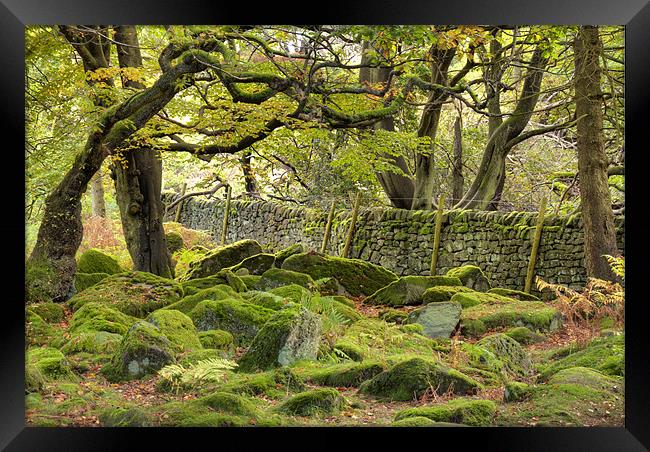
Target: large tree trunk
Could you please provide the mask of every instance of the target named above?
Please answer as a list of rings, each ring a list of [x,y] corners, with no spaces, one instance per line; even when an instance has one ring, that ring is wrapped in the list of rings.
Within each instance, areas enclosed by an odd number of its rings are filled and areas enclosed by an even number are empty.
[[[106,218],[106,211],[105,196],[103,184],[103,175],[100,169],[93,178],[91,187],[92,197],[92,215],[97,217]]]
[[[384,191],[390,200],[394,207],[408,209],[411,207],[414,189],[414,186],[407,163],[403,156],[396,156],[389,154],[384,154],[383,157],[389,160],[389,161],[404,174],[400,174],[393,172],[377,172],[376,176]],[[360,71],[360,83],[364,82],[373,84],[378,83],[387,83],[391,69],[385,68],[362,68]],[[373,125],[375,130],[381,129],[389,131],[394,131],[394,121],[392,117],[388,117]],[[368,43],[364,43],[362,50],[362,65],[367,61],[366,52]]]
[[[617,279],[603,255],[618,255],[616,235],[607,174],[608,160],[604,149],[602,132],[603,122],[602,111],[603,97],[600,85],[601,70],[599,66],[599,59],[602,49],[597,26],[581,26],[575,41],[575,96],[577,123],[577,144],[580,193],[585,242],[585,259],[588,276],[613,281]]]
[[[127,247],[131,256],[135,270],[149,272],[160,276],[169,277],[173,276],[173,268],[165,237],[163,225],[164,207],[161,199],[162,161],[159,154],[150,149],[141,148],[125,151],[125,162],[113,164],[112,171],[114,177],[116,190],[116,199],[120,210],[122,225]],[[135,26],[119,26],[114,28],[118,59],[121,68],[142,67],[142,60]],[[122,84],[125,88],[145,89],[144,85],[137,81],[123,77]]]

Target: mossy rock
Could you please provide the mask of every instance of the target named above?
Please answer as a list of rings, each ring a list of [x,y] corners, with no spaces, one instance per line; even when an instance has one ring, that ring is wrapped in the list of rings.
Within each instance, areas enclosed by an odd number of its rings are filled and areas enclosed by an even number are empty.
[[[244,276],[239,276],[239,277],[245,285],[247,287],[248,291],[255,290],[255,287],[257,283],[261,278],[261,274],[260,276],[256,275],[242,275]]]
[[[86,273],[77,272],[75,275],[75,279],[74,281],[76,292],[81,292],[89,287],[93,286],[101,281],[106,278],[110,276],[108,273]]]
[[[442,422],[458,423],[473,426],[485,426],[490,425],[497,410],[497,406],[492,400],[481,400],[458,398],[439,405],[424,407],[410,408],[397,412],[395,419],[396,421],[403,420],[412,417],[425,417],[433,421]]]
[[[319,385],[337,387],[357,387],[365,381],[369,380],[387,369],[387,364],[377,361],[368,361],[359,363],[346,363],[329,366],[323,369],[319,369],[310,372],[306,378],[309,381]]]
[[[256,290],[241,293],[242,296],[247,302],[270,309],[275,310],[279,310],[286,306],[290,301],[290,300],[284,297],[272,293]]]
[[[408,324],[400,325],[399,327],[400,331],[411,334],[417,334],[424,335],[424,327],[421,325],[417,323],[411,323],[413,324]]]
[[[227,331],[221,330],[211,330],[198,333],[199,340],[204,348],[216,349],[221,350],[227,350],[231,348],[234,343],[234,339],[232,334]]]
[[[535,332],[525,327],[515,327],[511,328],[505,332],[506,335],[512,338],[522,345],[528,345],[540,342],[544,340],[545,336]]]
[[[266,370],[272,368],[290,365],[299,360],[314,360],[317,356],[322,328],[322,323],[320,317],[304,308],[297,307],[281,310],[274,314],[259,331],[252,342],[251,346],[239,361],[239,370],[244,371]]]
[[[333,277],[340,283],[351,296],[370,295],[398,278],[394,273],[380,266],[369,263],[359,259],[350,259],[331,256],[312,252],[295,254],[287,258],[282,265],[283,269],[306,273],[316,280],[324,278]]]
[[[404,323],[408,317],[408,312],[395,309],[391,308],[388,308],[381,311],[379,317],[383,320],[390,323],[400,324]]]
[[[205,406],[213,410],[226,413],[238,415],[254,417],[258,415],[258,409],[252,401],[242,396],[227,392],[219,391],[212,394],[197,399],[194,403]]]
[[[487,291],[490,293],[507,297],[517,299],[523,301],[539,301],[539,298],[536,296],[525,292],[512,289],[500,288],[493,288]]]
[[[317,302],[321,309],[328,311],[334,311],[349,324],[358,321],[364,317],[353,308],[340,302],[333,297],[314,295],[311,299],[312,302]],[[302,299],[303,303],[306,299]]]
[[[259,290],[265,291],[292,284],[296,284],[306,288],[309,288],[315,285],[314,281],[308,274],[277,268],[271,268],[262,274],[260,279],[256,285],[256,289]]]
[[[105,273],[112,275],[120,273],[124,271],[120,266],[116,259],[105,253],[97,249],[90,249],[82,253],[77,262],[77,272],[89,274],[96,273]]]
[[[382,399],[402,401],[413,400],[420,397],[432,388],[436,388],[440,394],[450,390],[457,394],[464,394],[478,389],[482,386],[476,381],[460,372],[444,366],[440,363],[420,358],[413,358],[397,364],[389,369],[377,375],[370,380],[363,383],[360,387],[360,391]]]
[[[183,296],[183,290],[179,283],[173,280],[157,276],[150,273],[136,271],[112,275],[71,298],[68,303],[74,310],[78,310],[85,304],[89,302],[98,302],[114,308],[126,314],[141,318],[146,317],[149,313],[175,302]]]
[[[311,299],[312,294],[309,290],[304,287],[300,285],[294,284],[291,284],[279,287],[270,290],[267,292],[280,297],[284,299],[297,303],[307,300]]]
[[[467,356],[468,366],[475,370],[482,370],[482,375],[484,382],[487,377],[488,383],[501,384],[507,375],[503,361],[492,351],[474,344],[463,342],[460,345],[460,351]],[[470,372],[469,367],[466,371]]]
[[[423,296],[427,289],[437,286],[461,286],[460,280],[456,278],[437,276],[404,276],[380,289],[364,300],[364,303],[372,305],[384,305],[396,307],[410,305],[419,305],[423,303]]]
[[[618,335],[598,338],[594,339],[586,348],[579,350],[549,364],[544,366],[540,370],[540,377],[545,380],[561,370],[573,367],[584,367],[594,369],[606,375],[613,376],[625,376],[625,335]]]
[[[49,347],[42,347],[40,348],[30,348],[27,350],[26,359],[27,366],[34,366],[46,381],[54,380],[75,380],[76,378],[70,367],[70,363],[60,350]]]
[[[158,416],[161,420],[161,426],[182,427],[243,427],[258,424],[257,420],[251,416],[245,416],[233,414],[221,411],[216,411],[206,404],[202,403],[198,400],[194,400],[189,402],[173,402],[162,405],[158,408]]]
[[[364,353],[362,349],[358,346],[352,342],[343,339],[339,339],[334,345],[333,349],[341,353],[350,360],[359,362],[363,361],[364,357]]]
[[[35,313],[42,319],[46,322],[51,324],[55,323],[59,323],[63,321],[65,317],[65,311],[62,305],[57,303],[40,303],[36,304],[29,305],[27,309]]]
[[[488,291],[491,287],[490,282],[483,272],[479,267],[472,265],[463,265],[463,266],[450,269],[446,274],[446,276],[459,278],[464,286],[480,292]]]
[[[455,294],[451,297],[451,301],[459,303],[464,309],[484,303],[507,303],[517,301],[513,298],[506,297],[499,295],[474,291],[469,292],[460,292]]]
[[[37,392],[41,390],[45,384],[47,380],[39,368],[34,362],[27,362],[25,366],[25,391],[29,393],[33,392]]]
[[[531,386],[525,383],[521,382],[514,381],[510,381],[506,383],[504,390],[504,402],[508,403],[515,402],[519,402],[525,399],[530,395],[531,391]]]
[[[458,286],[438,286],[432,287],[426,290],[422,296],[422,304],[426,304],[438,302],[443,302],[450,301],[455,294],[463,292],[474,292],[474,290],[464,286],[460,285]]]
[[[167,247],[170,253],[173,253],[180,250],[184,248],[185,246],[182,235],[174,231],[170,231],[165,234],[166,244],[167,242]]]
[[[275,311],[249,303],[234,299],[226,299],[224,300],[206,300],[198,303],[196,307],[188,314],[199,331],[204,331],[220,329],[230,332],[234,336],[236,345],[249,345],[259,331],[275,312]]]
[[[459,322],[462,310],[461,304],[452,302],[441,302],[428,304],[411,312],[407,318],[407,323],[416,323],[422,326],[422,333],[430,338],[449,338],[455,330]]]
[[[69,293],[63,293],[60,282],[61,278],[58,271],[50,261],[43,259],[39,259],[34,261],[28,260],[26,264],[25,279],[25,300],[27,304],[38,303],[43,303],[55,301],[63,301],[69,297]],[[66,262],[63,267],[68,267],[75,264],[71,262]]]
[[[487,330],[523,326],[535,331],[553,331],[561,327],[561,315],[559,311],[543,302],[513,300],[505,302],[496,300],[488,301],[463,309],[460,320],[462,333],[466,336],[482,336]],[[455,297],[464,294],[456,294]]]
[[[119,407],[109,408],[101,410],[98,416],[98,419],[102,427],[150,427],[155,425],[155,421],[150,413],[141,408],[132,406],[130,407]]]
[[[396,421],[392,422],[391,426],[396,427],[430,427],[436,424],[430,419],[426,417],[420,416],[412,416],[414,417],[409,417]]]
[[[330,295],[329,297],[336,301],[354,309],[356,308],[356,304],[351,300],[348,298],[344,296],[336,295]]]
[[[176,310],[168,310],[162,309],[152,313],[147,317],[146,321],[159,328],[160,330],[167,338],[178,352],[189,351],[203,348],[199,338],[195,327],[192,321],[188,316],[181,312]]]
[[[137,319],[125,314],[110,306],[97,302],[88,302],[79,308],[73,315],[69,324],[69,329],[70,333],[95,332],[102,331],[115,334],[124,335]]]
[[[190,263],[188,272],[183,276],[183,280],[188,280],[210,276],[216,274],[221,270],[238,264],[247,258],[263,252],[262,248],[258,242],[254,240],[242,240],[232,244],[220,247],[206,254],[196,261]]]
[[[26,330],[26,341],[29,346],[59,346],[65,342],[64,333],[65,333],[64,329],[50,324],[44,321],[41,317],[31,310],[27,309],[26,312],[26,322],[25,326]]]
[[[144,321],[137,321],[127,332],[112,358],[110,363],[102,368],[102,373],[112,382],[137,379],[156,372],[163,367],[174,362],[174,347],[170,340],[163,334],[159,328],[152,324]]]
[[[549,379],[548,383],[557,385],[564,384],[577,384],[589,387],[593,389],[615,393],[624,393],[624,380],[620,377],[613,377],[609,376],[590,368],[584,367],[571,367],[560,370]]]
[[[275,253],[275,266],[279,268],[283,266],[282,265],[287,258],[295,254],[299,254],[304,252],[304,248],[302,244],[293,244],[288,247],[281,250]]]
[[[61,351],[66,355],[70,355],[78,353],[104,354],[111,353],[117,348],[123,339],[122,335],[105,331],[83,331],[72,334],[68,341],[61,347]]]
[[[220,390],[244,395],[253,396],[264,395],[271,398],[280,399],[286,397],[287,392],[302,391],[306,390],[303,380],[291,369],[287,367],[282,367],[270,371],[252,374],[242,373],[236,375],[237,381],[230,381],[220,386]]]
[[[228,285],[236,292],[244,292],[248,290],[247,286],[243,280],[229,269],[224,269],[213,275],[201,278],[197,278],[187,281],[182,281],[181,284],[185,296],[193,295],[203,290],[223,285]]]
[[[201,290],[191,295],[183,297],[182,299],[163,308],[165,310],[176,310],[188,315],[201,301],[210,300],[223,300],[228,299],[243,300],[242,296],[229,285],[221,284],[216,286]]]
[[[278,411],[289,415],[304,416],[330,416],[338,414],[346,404],[345,400],[336,389],[330,388],[322,388],[297,394],[284,402],[279,406]]]
[[[339,296],[343,298],[347,293],[344,287],[340,284],[336,278],[330,277],[322,278],[315,281],[315,287],[318,292],[323,295]]]
[[[246,269],[249,275],[261,275],[274,266],[275,258],[274,254],[262,253],[248,257],[238,264],[229,268],[232,272],[237,273],[241,269]]]
[[[519,376],[529,376],[533,369],[531,360],[528,354],[516,340],[502,333],[487,336],[478,341],[475,345],[490,351],[500,360],[504,363],[504,370],[512,374]]]

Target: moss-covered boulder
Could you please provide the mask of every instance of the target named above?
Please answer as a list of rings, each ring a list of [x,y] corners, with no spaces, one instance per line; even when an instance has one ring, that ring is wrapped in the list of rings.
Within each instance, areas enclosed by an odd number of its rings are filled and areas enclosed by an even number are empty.
[[[589,387],[597,390],[622,393],[624,392],[624,381],[622,378],[609,376],[590,368],[584,367],[571,367],[560,370],[549,379],[548,383],[557,385],[564,384],[577,384]]]
[[[451,301],[457,302],[464,308],[469,308],[484,303],[507,303],[517,301],[513,298],[506,297],[499,295],[474,291],[469,292],[460,292],[455,294],[451,297]]]
[[[184,295],[187,296],[197,293],[202,290],[215,287],[221,285],[228,285],[236,292],[244,292],[248,289],[244,281],[229,269],[224,269],[210,276],[183,281],[180,283],[183,289]]]
[[[102,331],[115,334],[124,335],[137,319],[127,315],[108,305],[97,302],[88,302],[79,308],[73,315],[69,324],[69,329],[70,333],[95,332]]]
[[[617,335],[593,339],[585,349],[578,350],[548,364],[540,366],[540,375],[542,379],[547,379],[559,371],[565,369],[573,367],[584,367],[593,369],[610,376],[625,376],[625,335]]]
[[[192,320],[188,316],[181,312],[176,310],[166,310],[162,309],[152,313],[147,317],[146,321],[152,324],[160,329],[161,333],[167,337],[177,352],[189,351],[203,348]]]
[[[155,372],[163,367],[174,362],[174,347],[170,340],[163,334],[159,328],[149,322],[137,321],[127,332],[112,358],[110,363],[102,368],[102,372],[111,382],[138,379]]]
[[[543,341],[546,337],[544,335],[537,333],[525,327],[515,327],[508,329],[505,333],[506,335],[512,338],[522,345],[527,345]]]
[[[452,423],[448,422],[436,422],[426,417],[420,416],[413,416],[394,421],[391,424],[392,427],[467,427],[463,424]]]
[[[461,316],[461,332],[467,336],[480,336],[489,330],[519,326],[524,326],[534,331],[553,331],[561,327],[561,312],[543,302],[510,300],[504,301],[496,299],[488,301],[463,309]],[[455,297],[466,294],[456,294]]]
[[[247,302],[261,306],[269,309],[276,310],[281,309],[288,304],[291,300],[282,296],[268,292],[253,290],[240,294]]]
[[[267,253],[261,253],[246,258],[237,265],[230,267],[230,270],[236,273],[241,269],[246,269],[248,275],[261,275],[265,272],[273,267],[275,262],[275,255]]]
[[[234,344],[234,339],[232,334],[227,331],[221,330],[209,330],[198,333],[199,340],[204,348],[214,349],[221,350],[227,350],[231,348]]]
[[[347,293],[344,287],[340,284],[336,278],[331,277],[322,278],[315,281],[315,288],[320,294],[324,295],[339,296],[344,297]]]
[[[413,417],[424,417],[437,422],[445,422],[458,423],[473,426],[483,426],[490,425],[493,418],[497,410],[497,406],[492,400],[480,400],[459,398],[439,405],[422,407],[410,408],[400,411],[396,415],[395,420],[397,421]]]
[[[225,300],[208,300],[198,303],[194,309],[190,312],[189,316],[199,331],[204,331],[220,329],[230,332],[233,336],[237,345],[249,345],[259,331],[275,312],[275,311],[249,303],[233,299],[227,299]]]
[[[96,249],[89,249],[80,255],[77,264],[77,272],[86,273],[106,273],[111,275],[123,272],[123,270],[118,263],[116,259],[101,251]]]
[[[392,308],[388,308],[380,311],[379,318],[387,322],[392,323],[400,324],[405,323],[408,317],[408,312]]]
[[[336,389],[330,388],[322,388],[298,394],[290,398],[281,404],[278,409],[281,412],[289,415],[306,416],[325,416],[338,414],[346,404],[345,400]]]
[[[211,251],[196,261],[190,263],[188,272],[183,276],[183,280],[189,280],[213,275],[225,268],[231,267],[238,264],[247,258],[259,254],[263,252],[262,248],[258,242],[254,240],[242,240],[232,244],[220,247]]]
[[[102,354],[110,354],[117,348],[123,339],[122,335],[105,331],[83,331],[72,334],[66,343],[61,347],[61,351],[66,355],[70,355],[78,353],[89,353],[97,355]]]
[[[144,409],[136,406],[130,406],[128,407],[113,407],[104,409],[99,412],[98,419],[102,427],[150,427],[155,425],[155,419],[153,419],[152,415]]]
[[[359,362],[363,361],[365,354],[363,350],[359,346],[352,342],[344,339],[339,339],[335,344],[333,348],[336,354],[340,356],[343,355],[344,358]]]
[[[81,292],[89,287],[93,286],[101,281],[106,278],[110,276],[108,273],[86,273],[76,272],[74,282],[76,292]]]
[[[203,289],[193,294],[184,297],[178,301],[167,306],[162,309],[169,310],[176,310],[188,314],[202,301],[209,300],[223,300],[228,299],[243,300],[243,297],[230,286],[223,284],[205,289]]]
[[[500,360],[503,362],[505,371],[518,376],[526,376],[530,374],[533,369],[531,360],[528,354],[517,341],[510,337],[501,333],[486,336],[479,341],[474,345],[490,351]]]
[[[539,301],[539,298],[537,296],[521,291],[512,289],[500,288],[493,288],[489,290],[488,289],[488,293],[494,294],[516,299],[523,301]]]
[[[270,293],[292,302],[299,303],[305,300],[311,299],[312,295],[310,291],[304,287],[297,284],[291,284],[283,286],[267,291]]]
[[[275,288],[292,284],[296,284],[306,288],[314,287],[314,281],[308,274],[277,268],[271,268],[262,274],[260,279],[256,284],[256,289],[264,291],[270,290]]]
[[[300,307],[291,307],[277,312],[270,318],[255,337],[249,349],[242,357],[239,362],[239,369],[243,371],[266,370],[271,368],[291,365],[296,361],[304,359],[311,360],[316,359],[320,342],[322,323],[320,317],[304,308]]]
[[[245,285],[248,291],[255,290],[256,283],[261,279],[261,275],[244,275],[239,277],[241,280]]]
[[[382,305],[393,306],[418,305],[423,303],[423,296],[426,290],[432,287],[439,286],[448,286],[461,285],[460,280],[456,278],[437,276],[404,276],[380,289],[364,300],[364,303],[374,305]]]
[[[446,286],[435,286],[430,288],[426,290],[422,296],[422,304],[427,304],[431,303],[440,302],[450,301],[455,294],[463,292],[474,292],[474,290],[467,287],[461,285],[455,286]]]
[[[312,252],[295,254],[287,258],[282,265],[283,269],[306,273],[316,280],[334,276],[350,295],[355,297],[362,295],[368,296],[397,279],[394,273],[380,266],[369,263],[359,259],[350,259],[330,256]]]
[[[41,347],[39,348],[28,348],[26,356],[26,362],[28,366],[34,366],[36,369],[45,380],[75,380],[76,378],[70,367],[70,363],[61,351],[57,349],[49,347]]]
[[[48,323],[53,324],[59,323],[63,321],[65,316],[65,312],[64,308],[61,304],[55,303],[39,303],[29,305],[27,309],[35,313],[45,321]]]
[[[304,391],[306,388],[302,379],[291,368],[283,367],[270,371],[252,374],[248,373],[238,373],[228,382],[220,386],[220,390],[240,394],[252,396],[262,395],[274,399],[284,399],[289,392]]]
[[[480,292],[484,292],[490,290],[490,281],[479,267],[472,265],[463,265],[463,266],[450,269],[446,274],[446,276],[459,278],[464,286]]]
[[[325,368],[312,371],[306,376],[307,381],[323,386],[342,387],[357,387],[365,381],[369,380],[387,369],[387,364],[377,361],[368,361],[359,363],[345,363],[329,366]]]
[[[408,401],[421,397],[424,393],[434,388],[440,393],[451,391],[456,394],[464,394],[480,388],[481,386],[477,381],[458,371],[444,366],[440,363],[420,358],[413,358],[397,364],[389,369],[377,375],[360,386],[360,391],[382,399]]]
[[[25,368],[25,391],[28,393],[37,392],[42,389],[46,382],[46,378],[37,366],[32,362],[27,362]]]
[[[50,324],[45,321],[37,314],[33,311],[26,309],[26,321],[25,325],[26,333],[26,343],[31,346],[60,346],[65,340],[64,336],[65,330],[61,327]]]
[[[243,396],[222,391],[218,391],[211,394],[197,399],[194,403],[208,407],[215,411],[223,412],[238,415],[255,417],[260,413],[253,401]]]
[[[513,402],[518,402],[523,400],[529,396],[531,391],[531,386],[525,383],[521,382],[514,381],[510,381],[505,384],[504,390],[504,402],[508,403]]]
[[[183,296],[183,290],[179,283],[173,280],[157,276],[150,273],[136,271],[112,275],[71,298],[68,303],[74,310],[78,310],[85,304],[89,302],[98,302],[112,307],[126,314],[141,318],[146,317],[149,313],[175,302]]]
[[[304,248],[302,244],[293,244],[288,247],[281,250],[275,253],[275,266],[279,268],[283,266],[282,265],[287,258],[295,254],[304,253]]]
[[[310,298],[305,298],[301,300],[303,304],[307,303],[310,309],[320,313],[328,314],[329,313],[334,312],[339,321],[348,323],[349,324],[357,321],[361,319],[362,315],[357,312],[354,308],[340,302],[333,297],[325,296],[320,296],[316,294]]]
[[[431,338],[449,338],[455,330],[458,325],[460,319],[462,308],[459,303],[451,302],[440,302],[428,304],[411,312],[408,316],[406,323],[415,323],[421,325],[423,329],[423,334]]]
[[[180,233],[173,231],[165,233],[165,237],[167,244],[168,249],[170,253],[173,253],[180,250],[184,248],[184,243],[182,235]]]

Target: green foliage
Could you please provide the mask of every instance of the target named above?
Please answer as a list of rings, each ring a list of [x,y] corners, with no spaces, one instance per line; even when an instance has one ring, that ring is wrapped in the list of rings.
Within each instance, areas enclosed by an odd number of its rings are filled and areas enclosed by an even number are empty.
[[[182,388],[192,387],[196,387],[208,382],[222,382],[229,371],[238,367],[235,362],[225,359],[212,358],[200,361],[187,367],[176,364],[167,365],[158,371],[158,375],[165,381],[169,383],[177,392]]]

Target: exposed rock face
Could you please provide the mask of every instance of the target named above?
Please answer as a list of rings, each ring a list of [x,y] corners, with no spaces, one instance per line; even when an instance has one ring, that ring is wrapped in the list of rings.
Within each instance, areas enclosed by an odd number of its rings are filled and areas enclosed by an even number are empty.
[[[462,308],[459,303],[451,302],[440,302],[438,303],[432,303],[414,311],[408,317],[407,322],[420,324],[423,328],[423,334],[431,338],[449,338],[458,325],[460,319]]]

